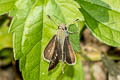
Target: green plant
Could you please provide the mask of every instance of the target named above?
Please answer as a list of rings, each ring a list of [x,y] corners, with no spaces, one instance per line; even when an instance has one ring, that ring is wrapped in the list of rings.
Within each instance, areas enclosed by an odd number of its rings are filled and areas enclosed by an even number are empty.
[[[13,40],[14,56],[16,60],[19,60],[20,64],[20,71],[22,71],[22,73],[24,80],[48,80],[50,79],[55,80],[64,76],[65,80],[67,79],[72,80],[84,80],[83,76],[79,77],[80,75],[84,75],[81,62],[79,59],[79,55],[77,53],[77,64],[69,68],[70,67],[66,65],[66,70],[67,70],[65,74],[61,74],[61,62],[52,72],[48,72],[48,64],[47,62],[43,60],[43,51],[45,47],[49,41],[56,32],[57,31],[57,27],[51,20],[50,21],[46,15],[50,15],[58,24],[64,23],[68,26],[70,24],[74,23],[71,25],[73,29],[71,30],[74,32],[79,32],[75,34],[70,36],[71,38],[72,45],[75,51],[79,52],[80,49],[79,44],[79,37],[80,39],[79,33],[81,33],[81,31],[84,25],[88,25],[87,26],[96,37],[101,41],[109,45],[117,47],[120,47],[120,23],[119,25],[120,19],[120,8],[119,3],[120,5],[120,0],[75,0],[77,1],[71,0],[0,0],[0,14],[3,14],[9,12],[9,15],[13,17],[12,22],[10,26],[9,32],[13,32]],[[73,76],[69,75],[66,75],[71,72],[74,71],[74,75]],[[79,18],[79,22],[75,23],[73,21]]]

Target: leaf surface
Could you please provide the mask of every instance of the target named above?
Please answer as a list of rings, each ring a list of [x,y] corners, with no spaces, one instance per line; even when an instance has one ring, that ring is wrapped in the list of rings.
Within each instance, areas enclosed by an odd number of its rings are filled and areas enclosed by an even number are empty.
[[[96,0],[98,1],[94,0],[77,0],[77,1],[80,5],[81,6],[80,10],[84,16],[86,23],[89,29],[92,31],[93,35],[95,35],[98,39],[107,44],[113,46],[118,46],[119,48],[120,44],[120,22],[119,24],[120,20],[120,8],[119,3],[120,5],[120,0],[115,0],[117,1],[111,0]]]
[[[0,0],[0,15],[3,14],[7,13],[9,11],[14,8],[14,7],[16,0]]]
[[[16,2],[16,6],[15,9],[11,11],[11,15],[14,17],[10,28],[10,31],[13,32],[13,37],[14,43],[13,41],[14,47],[14,55],[16,60],[18,59],[20,63],[20,69],[22,72],[22,73],[24,80],[56,80],[60,75],[62,70],[61,67],[61,63],[59,63],[55,69],[50,72],[48,72],[48,70],[49,64],[43,58],[43,53],[44,49],[49,41],[52,37],[52,36],[56,34],[58,26],[48,18],[47,15],[50,15],[53,19],[56,22],[60,24],[61,23],[65,23],[68,25],[74,22],[75,19],[79,18],[80,20],[84,20],[78,9],[79,6],[75,1],[71,0],[51,0],[47,1],[35,0],[19,0]],[[73,10],[74,11],[70,13],[70,17],[69,19],[66,15],[71,11],[69,10]],[[75,49],[79,50],[80,47],[76,48]],[[75,7],[71,7],[71,3],[73,6]],[[64,14],[62,14],[66,11],[68,11]],[[55,6],[58,6],[56,9]],[[61,8],[65,8],[65,10],[63,9]],[[64,5],[66,6],[61,6]],[[74,15],[73,17],[71,16]],[[54,15],[55,13],[55,17]],[[77,39],[79,39],[78,37]],[[57,11],[54,11],[55,10]],[[78,26],[77,27],[78,29]],[[72,43],[72,40],[71,41]]]
[[[12,34],[9,34],[8,31],[8,24],[9,20],[7,20],[1,25],[0,26],[0,50],[4,48],[12,48]]]
[[[58,78],[58,80],[84,80],[84,74],[82,62],[80,59],[79,54],[75,55],[78,57],[76,57],[77,59],[76,64],[72,66],[70,66],[70,65],[65,67],[65,71],[63,75],[62,73]]]

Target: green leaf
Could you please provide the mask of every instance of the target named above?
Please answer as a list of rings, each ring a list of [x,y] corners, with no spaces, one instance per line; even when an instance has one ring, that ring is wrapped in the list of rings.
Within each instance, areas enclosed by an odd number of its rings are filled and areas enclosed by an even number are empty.
[[[71,0],[50,0],[48,3],[47,7],[46,5],[46,14],[51,16],[56,22],[60,24],[61,23],[66,23],[67,25],[72,24],[74,23],[75,19],[79,19],[80,21],[84,21],[84,19],[81,13],[80,14],[78,7],[79,9],[79,6],[75,1]]]
[[[12,48],[5,48],[1,50],[0,51],[0,60],[2,63],[1,62],[0,67],[9,65],[12,61],[11,58],[12,58],[13,50]]]
[[[66,23],[68,25],[73,23],[75,19],[76,20],[77,19],[84,20],[78,9],[80,7],[72,0],[50,0],[47,5],[45,10],[45,14],[48,15],[50,15],[53,20],[59,24],[62,23]],[[42,52],[43,54],[43,51],[46,46],[52,37],[54,34],[55,36],[58,26],[53,23],[55,22],[53,22],[49,19],[45,17],[44,20],[45,25],[43,29],[43,33],[42,46],[42,50],[43,48]],[[41,73],[42,71],[41,75],[41,79],[44,80],[56,80],[61,73],[62,69],[62,66],[60,62],[55,69],[50,72],[48,72],[48,65],[49,67],[48,63],[47,63],[43,60],[43,56],[41,59],[42,59],[41,62]],[[75,49],[80,49],[78,48],[77,48]],[[74,16],[71,15],[76,15]],[[72,8],[71,6],[72,4]],[[75,38],[74,40],[76,40]],[[74,11],[71,11],[72,10]]]
[[[10,31],[13,32],[13,41],[14,53],[15,59],[19,59],[20,63],[20,69],[22,72],[22,73],[24,80],[56,80],[56,78],[60,75],[62,70],[61,67],[62,66],[60,62],[55,69],[50,72],[48,72],[48,70],[49,64],[43,58],[43,53],[44,49],[49,41],[52,37],[57,31],[58,26],[54,24],[46,15],[50,15],[53,19],[54,21],[60,23],[58,22],[69,24],[73,23],[75,19],[79,18],[80,20],[84,20],[82,16],[79,11],[78,7],[79,7],[77,3],[72,0],[71,1],[67,0],[66,1],[62,0],[51,0],[47,1],[35,0],[18,0],[16,3],[16,8],[13,10],[12,10],[10,14],[14,16],[10,29]],[[69,10],[73,10],[74,11],[69,14],[70,18],[68,19],[65,15],[71,11]],[[67,11],[66,14],[62,14],[66,11]],[[71,7],[71,3],[73,6],[75,7]],[[56,9],[55,6],[58,6]],[[66,8],[65,10],[62,8]],[[61,19],[58,18],[62,18],[62,22]],[[65,7],[67,6],[68,8]],[[73,17],[71,16],[74,15]],[[55,17],[54,15],[55,13]],[[76,49],[78,49],[77,47]],[[66,6],[63,6],[64,5]],[[55,10],[57,11],[54,11]],[[52,12],[53,11],[55,12]]]
[[[7,13],[9,11],[14,8],[14,7],[16,0],[0,0],[0,15],[3,14]]]
[[[75,65],[68,65],[65,67],[65,71],[63,75],[62,73],[58,78],[57,80],[84,80],[84,74],[82,62],[80,59],[79,54],[77,54],[77,58],[76,63]]]
[[[12,34],[9,34],[8,31],[8,24],[9,20],[6,20],[0,27],[0,50],[4,48],[12,48]]]
[[[82,9],[80,9],[82,13],[84,16],[86,22],[88,26],[88,27],[96,37],[100,40],[105,43],[113,46],[117,46],[120,47],[120,23],[119,25],[120,19],[120,8],[119,3],[120,5],[120,0],[96,0],[98,1],[94,0],[78,0],[76,1],[80,4],[81,8]]]
[[[69,35],[69,38],[71,42],[73,48],[75,52],[80,52],[80,34],[79,36],[80,32],[79,34],[80,28],[77,24],[75,24],[77,25],[73,24],[69,26],[68,30],[73,33]]]
[[[16,4],[17,4],[16,7],[16,13],[12,22],[11,26],[10,31],[13,32],[14,46],[14,51],[15,57],[16,59],[20,59],[20,69],[22,72],[22,73],[24,80],[29,80],[27,79],[33,80],[37,80],[35,79],[39,80],[40,78],[40,64],[41,48],[41,37],[42,33],[41,35],[43,24],[43,13],[42,15],[43,11],[43,2],[42,2],[39,0],[35,1],[37,0],[18,0]],[[14,13],[13,11],[12,13]]]
[[[14,13],[15,12],[15,13],[13,17],[14,17],[11,24],[9,31],[13,32],[13,43],[14,47],[13,45],[14,51],[14,56],[17,61],[18,58],[19,60],[22,55],[23,55],[22,52],[22,44],[21,46],[22,42],[22,38],[25,25],[25,22],[29,14],[30,10],[33,5],[33,3],[36,1],[34,0],[18,0],[16,3],[16,10],[10,13]]]

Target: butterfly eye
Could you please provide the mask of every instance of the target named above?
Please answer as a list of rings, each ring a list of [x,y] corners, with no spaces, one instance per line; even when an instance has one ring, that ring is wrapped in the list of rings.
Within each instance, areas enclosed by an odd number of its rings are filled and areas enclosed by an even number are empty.
[[[65,27],[65,30],[67,30],[67,27]]]

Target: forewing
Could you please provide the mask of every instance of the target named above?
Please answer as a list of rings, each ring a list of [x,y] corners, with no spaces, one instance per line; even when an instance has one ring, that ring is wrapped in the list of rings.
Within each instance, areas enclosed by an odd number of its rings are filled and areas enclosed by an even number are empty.
[[[75,53],[73,49],[72,50],[72,45],[70,44],[69,37],[66,37],[64,43],[64,59],[65,59],[67,64],[71,64],[71,65],[75,64],[76,60]]]
[[[46,47],[44,51],[44,58],[48,61],[50,61],[53,55],[56,43],[57,38],[55,34],[52,39],[50,41]]]
[[[60,58],[59,50],[60,52],[58,40],[56,40],[55,45],[55,47],[52,58],[51,58],[48,71],[49,71],[56,67],[59,62],[59,58],[60,60],[59,56]]]

